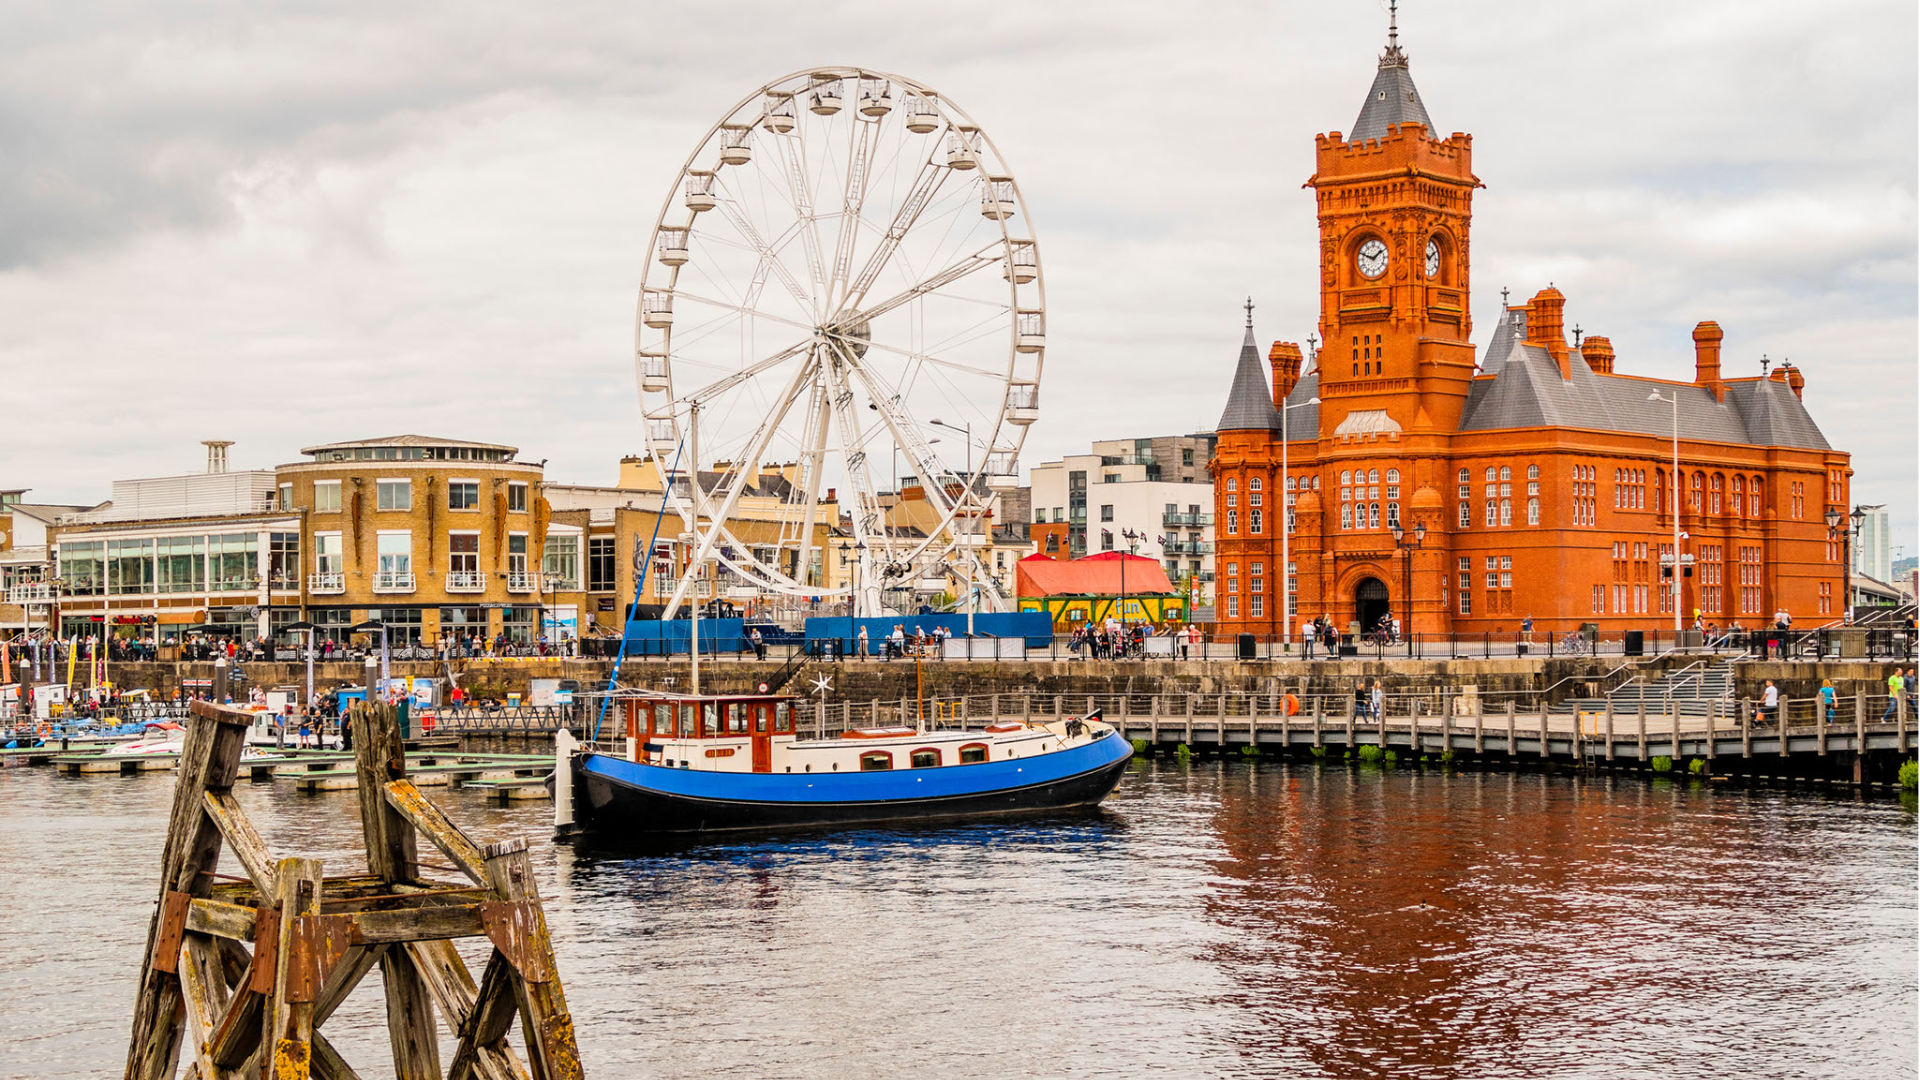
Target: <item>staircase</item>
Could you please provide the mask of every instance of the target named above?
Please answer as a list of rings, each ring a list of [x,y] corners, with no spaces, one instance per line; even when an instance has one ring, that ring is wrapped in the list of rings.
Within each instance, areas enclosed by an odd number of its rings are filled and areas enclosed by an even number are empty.
[[[1706,716],[1717,705],[1723,710],[1730,708],[1734,695],[1733,671],[1724,658],[1716,656],[1666,673],[1654,682],[1636,678],[1611,691],[1603,698],[1577,698],[1554,703],[1548,711],[1565,716],[1577,712],[1604,712],[1610,702],[1616,715],[1636,713],[1643,703],[1648,714]]]

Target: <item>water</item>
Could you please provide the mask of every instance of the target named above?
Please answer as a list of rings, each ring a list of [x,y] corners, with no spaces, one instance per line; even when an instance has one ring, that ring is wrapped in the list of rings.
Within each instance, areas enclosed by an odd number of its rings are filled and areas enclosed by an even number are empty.
[[[478,796],[438,789],[432,796],[478,837],[530,834],[589,1075],[789,1077],[1673,1077],[1914,1077],[1916,1069],[1916,825],[1909,807],[1796,794],[1507,774],[1440,776],[1275,764],[1154,762],[1129,775],[1101,817],[908,832],[871,832],[693,847],[638,856],[584,853],[545,842],[546,802],[492,808]],[[171,788],[169,776],[62,778],[43,768],[0,773],[0,906],[9,920],[0,960],[0,1077],[118,1074]],[[238,793],[275,854],[318,854],[336,874],[361,865],[352,793],[305,796],[263,784]],[[386,1075],[377,975],[324,1028],[363,1076]]]

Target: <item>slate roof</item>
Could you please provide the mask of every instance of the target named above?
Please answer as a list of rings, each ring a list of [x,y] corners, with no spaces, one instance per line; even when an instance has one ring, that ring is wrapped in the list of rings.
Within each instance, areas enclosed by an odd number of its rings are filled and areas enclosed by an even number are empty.
[[[1319,435],[1319,404],[1303,404],[1318,397],[1319,374],[1317,368],[1301,377],[1286,399],[1289,406],[1286,417],[1286,434],[1289,441],[1296,441],[1317,439]]]
[[[1494,377],[1474,380],[1460,427],[1461,432],[1554,426],[1670,437],[1673,429],[1673,405],[1647,399],[1652,391],[1679,396],[1681,431],[1690,439],[1749,445],[1770,445],[1823,450],[1831,448],[1800,400],[1785,383],[1766,379],[1729,381],[1725,401],[1720,401],[1704,386],[1596,375],[1576,351],[1570,359],[1572,378],[1563,379],[1554,360],[1543,347],[1513,340],[1508,330],[1509,348],[1491,370]],[[1494,348],[1489,345],[1489,361],[1494,360]]]
[[[1524,340],[1526,329],[1526,309],[1505,309],[1497,321],[1479,366],[1484,373],[1490,374],[1497,373],[1511,352],[1516,339]]]
[[[1376,76],[1351,131],[1345,136],[1350,143],[1387,137],[1389,126],[1413,121],[1424,125],[1430,136],[1435,130],[1408,70],[1406,56],[1396,47],[1390,47],[1386,54],[1382,56]]]
[[[1240,352],[1227,404],[1215,429],[1219,431],[1280,430],[1280,417],[1274,405],[1265,365],[1255,341],[1252,327],[1248,325]],[[1292,435],[1292,420],[1290,416],[1288,433]]]

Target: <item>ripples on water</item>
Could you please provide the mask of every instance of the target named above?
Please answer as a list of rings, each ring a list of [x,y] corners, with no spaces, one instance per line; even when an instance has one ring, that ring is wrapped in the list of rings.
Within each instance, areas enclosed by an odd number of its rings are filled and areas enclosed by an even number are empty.
[[[440,790],[433,796],[477,836],[532,835],[566,985],[590,1076],[989,1077],[1914,1077],[1917,861],[1914,813],[1896,803],[1512,774],[1427,775],[1269,764],[1140,764],[1098,817],[902,832],[843,833],[620,854],[546,844],[547,803],[492,808],[475,795]],[[61,778],[43,768],[0,773],[0,905],[10,924],[0,956],[0,1077],[117,1074],[172,784],[167,776]],[[266,784],[239,793],[275,853],[318,855],[336,875],[363,866],[352,794],[308,796]],[[370,978],[325,1029],[367,1078],[383,1075],[387,1057],[376,976]]]

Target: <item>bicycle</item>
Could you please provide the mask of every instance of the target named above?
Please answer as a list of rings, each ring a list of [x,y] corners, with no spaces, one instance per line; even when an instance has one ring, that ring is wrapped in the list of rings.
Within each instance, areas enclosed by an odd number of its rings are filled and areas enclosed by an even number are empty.
[[[1568,634],[1561,640],[1560,645],[1561,650],[1569,655],[1578,655],[1592,652],[1592,648],[1583,632],[1575,631]]]

